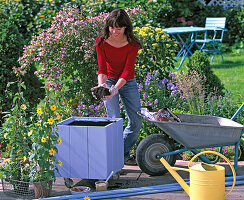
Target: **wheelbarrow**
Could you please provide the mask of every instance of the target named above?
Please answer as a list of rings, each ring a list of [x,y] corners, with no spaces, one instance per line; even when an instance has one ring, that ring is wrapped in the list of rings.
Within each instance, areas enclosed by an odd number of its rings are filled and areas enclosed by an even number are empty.
[[[176,159],[176,155],[189,150],[195,154],[201,153],[196,149],[219,147],[219,153],[221,153],[224,146],[235,146],[234,167],[236,171],[238,160],[238,149],[244,130],[244,126],[232,120],[241,112],[244,107],[244,102],[231,119],[221,117],[200,115],[184,114],[175,113],[181,122],[157,121],[143,112],[138,112],[138,114],[148,121],[154,124],[166,133],[165,135],[161,134],[152,134],[143,139],[139,144],[136,151],[136,157],[137,163],[141,170],[148,174],[153,176],[166,174],[167,170],[159,160],[163,157],[172,166],[174,166]],[[205,155],[200,155],[199,158],[204,162],[210,164],[214,164],[219,161],[220,157],[219,156],[213,161],[209,160]],[[156,112],[147,112],[151,116],[155,116]],[[185,148],[176,149],[176,145],[181,145]]]

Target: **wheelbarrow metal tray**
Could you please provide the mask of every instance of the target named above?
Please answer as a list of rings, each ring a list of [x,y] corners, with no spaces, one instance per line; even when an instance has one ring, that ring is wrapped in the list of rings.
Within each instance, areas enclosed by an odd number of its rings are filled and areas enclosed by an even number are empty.
[[[212,146],[222,146],[234,144],[240,140],[241,134],[244,126],[232,120],[225,118],[213,116],[198,115],[184,114],[176,114],[180,119],[182,123],[176,122],[170,122],[162,121],[148,120],[156,125],[161,129],[167,134],[173,138],[174,140],[188,148],[200,148]]]

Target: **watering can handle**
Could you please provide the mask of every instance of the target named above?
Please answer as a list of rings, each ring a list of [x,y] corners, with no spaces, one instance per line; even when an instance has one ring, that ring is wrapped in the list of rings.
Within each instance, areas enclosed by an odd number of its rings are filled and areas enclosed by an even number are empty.
[[[230,190],[225,196],[225,197],[229,195],[233,189],[235,185],[236,181],[236,175],[235,170],[232,165],[230,161],[223,155],[217,152],[213,151],[203,151],[205,152],[201,152],[195,155],[190,161],[188,165],[188,168],[190,168],[191,163],[199,156],[203,154],[208,154],[206,153],[215,154],[223,158],[229,165],[232,171],[233,175],[233,182],[232,186]]]

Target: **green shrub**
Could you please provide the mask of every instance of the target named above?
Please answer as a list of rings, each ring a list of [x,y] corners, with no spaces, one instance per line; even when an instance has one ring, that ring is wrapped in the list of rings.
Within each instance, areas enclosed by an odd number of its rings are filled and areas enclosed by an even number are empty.
[[[12,107],[11,103],[16,92],[17,92],[17,88],[15,84],[7,84],[10,82],[14,82],[18,79],[12,68],[19,67],[18,59],[22,54],[24,41],[22,36],[19,32],[17,27],[7,19],[7,17],[2,13],[0,13],[0,72],[1,70],[0,77],[0,112],[8,111]],[[40,88],[42,84],[33,74],[35,70],[33,67],[29,67],[32,74],[26,74],[23,79],[26,81],[26,85],[28,89],[24,92],[27,98],[30,105],[34,105],[37,103],[38,99],[43,97],[43,92]]]
[[[237,7],[231,8],[226,11],[226,27],[228,30],[224,35],[224,42],[229,44],[231,46],[242,41],[240,40],[243,40],[244,36],[244,23],[243,25],[244,17],[244,7],[239,6]]]
[[[220,80],[213,72],[211,68],[209,59],[205,52],[195,51],[191,58],[189,62],[186,66],[187,66],[188,73],[190,74],[190,72],[194,70],[198,72],[201,75],[203,83],[203,87],[206,95],[210,94],[211,93],[218,95],[222,95],[223,93],[224,87]]]
[[[234,161],[235,153],[235,147],[233,146],[224,146],[221,153],[222,154],[228,159],[231,161]],[[181,154],[182,159],[185,161],[190,161],[193,157],[195,154],[190,151],[186,151]],[[197,149],[201,152],[206,151],[213,151],[218,152],[219,150],[220,149],[216,147],[215,148],[211,148]],[[217,156],[214,154],[205,154],[205,155],[209,160],[213,161],[215,160]],[[200,158],[197,158],[193,161],[198,162],[202,162]],[[220,161],[222,162],[226,161],[222,158],[220,158]],[[242,157],[241,156],[241,154],[239,154],[238,158]]]

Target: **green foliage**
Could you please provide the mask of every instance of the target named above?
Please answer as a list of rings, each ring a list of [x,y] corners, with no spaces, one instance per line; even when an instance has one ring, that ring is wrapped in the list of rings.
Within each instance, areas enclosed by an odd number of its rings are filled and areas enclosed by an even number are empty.
[[[221,154],[222,153],[228,160],[233,161],[234,161],[235,153],[235,147],[233,146],[227,146],[223,147]],[[195,154],[190,151],[186,151],[181,154],[183,160],[188,161],[192,159]],[[208,148],[200,149],[199,152],[208,151],[213,151],[218,152],[219,150],[220,149],[216,147],[214,148]],[[208,154],[204,155],[210,160],[213,161],[215,160],[217,156],[214,154]],[[201,159],[197,158],[196,158],[195,162],[201,162]],[[224,162],[225,160],[222,158],[220,158],[220,162]],[[242,157],[241,156],[240,151],[239,154],[238,158]]]
[[[6,88],[8,82],[12,81],[16,81],[16,77],[12,69],[13,67],[18,65],[18,60],[17,62],[18,57],[22,54],[23,43],[23,39],[16,26],[9,21],[6,16],[1,13],[0,11],[0,66],[0,89],[1,93],[0,98],[0,110],[5,110],[5,111],[11,108],[12,97],[7,95],[5,92]],[[13,94],[14,95],[17,90],[17,86],[11,88],[14,89]]]
[[[13,102],[13,107],[11,111],[6,117],[5,121],[3,125],[3,129],[2,133],[6,141],[7,145],[8,153],[7,151],[3,153],[3,158],[7,153],[10,157],[9,160],[4,164],[3,168],[0,169],[2,177],[7,178],[12,180],[29,181],[29,176],[30,170],[27,166],[26,163],[30,149],[29,143],[30,141],[27,135],[28,129],[28,123],[30,123],[30,118],[27,117],[27,106],[25,100],[23,96],[23,89],[26,89],[24,84],[20,78],[17,84],[18,88],[18,92],[15,96]]]
[[[205,52],[195,51],[193,55],[192,54],[191,59],[187,65],[189,75],[192,70],[196,71],[201,75],[203,84],[203,88],[205,92],[206,95],[213,93],[217,95],[219,95],[223,94],[223,91],[224,87],[221,82],[219,78],[214,74],[211,68],[209,59],[207,56]]]
[[[233,45],[242,41],[244,37],[244,27],[243,20],[244,22],[244,17],[243,12],[244,14],[244,7],[242,6],[238,6],[240,7],[235,7],[227,10],[226,13],[226,27],[228,30],[224,35],[224,42],[225,42],[232,46]]]
[[[217,116],[226,118],[231,119],[232,117],[241,105],[243,102],[235,100],[235,98],[233,94],[229,92],[227,92],[222,96],[214,96],[210,95],[205,98],[204,109],[204,115]],[[235,121],[241,124],[244,124],[244,113],[242,110],[236,117]]]
[[[12,23],[7,18],[4,14],[0,12],[0,71],[0,95],[0,111],[7,111],[13,106],[9,103],[13,100],[14,96],[18,89],[16,85],[12,84],[7,87],[8,83],[18,81],[13,69],[19,66],[18,59],[22,54],[24,41],[22,36],[19,32],[18,28]],[[26,83],[26,87],[29,89],[25,91],[25,96],[26,96],[31,106],[36,104],[39,98],[43,98],[43,90],[39,88],[41,87],[41,83],[36,76],[32,76],[35,70],[31,65],[30,72],[32,73],[24,75],[23,79]]]
[[[201,9],[205,6],[198,1],[192,0],[170,0],[170,1],[172,8],[178,12],[178,15],[176,16],[187,17],[191,17],[199,11],[199,9]]]

